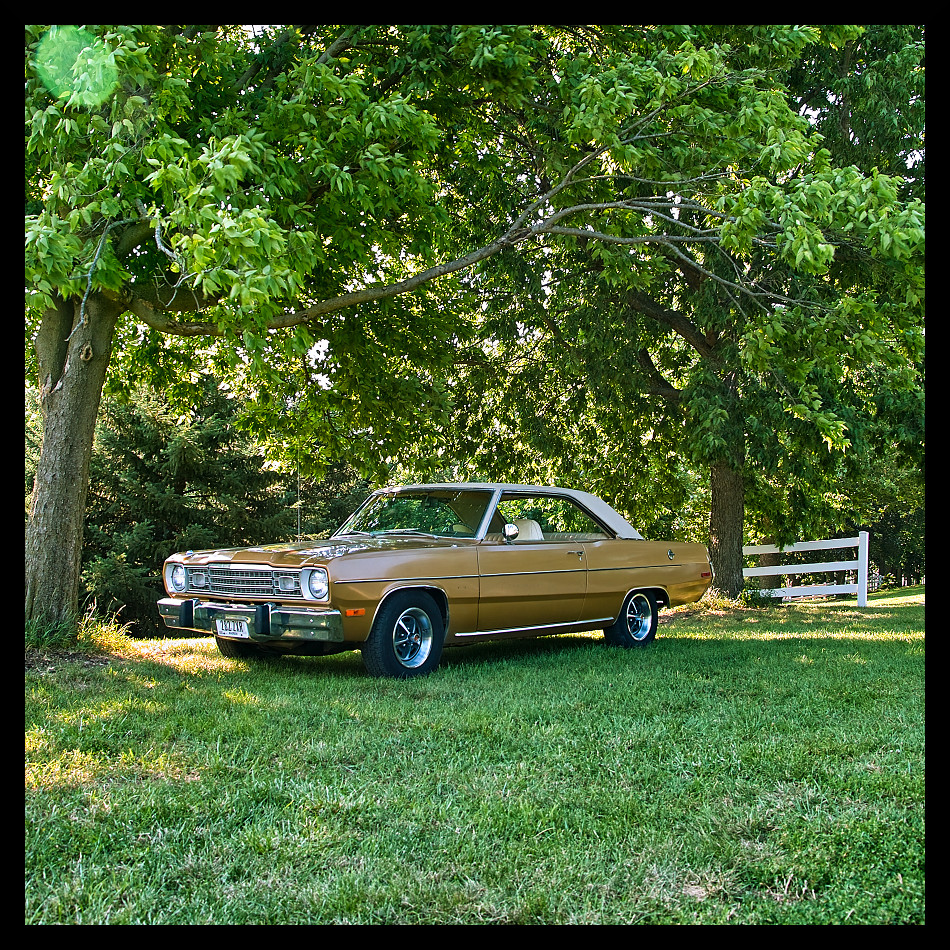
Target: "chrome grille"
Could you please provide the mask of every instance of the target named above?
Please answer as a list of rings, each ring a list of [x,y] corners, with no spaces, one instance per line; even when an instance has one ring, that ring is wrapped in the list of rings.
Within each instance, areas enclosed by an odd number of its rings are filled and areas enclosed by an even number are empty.
[[[243,568],[211,567],[191,570],[191,574],[204,573],[208,579],[207,585],[202,587],[191,583],[191,589],[196,592],[205,592],[234,597],[250,597],[292,599],[302,599],[299,571],[251,567]]]

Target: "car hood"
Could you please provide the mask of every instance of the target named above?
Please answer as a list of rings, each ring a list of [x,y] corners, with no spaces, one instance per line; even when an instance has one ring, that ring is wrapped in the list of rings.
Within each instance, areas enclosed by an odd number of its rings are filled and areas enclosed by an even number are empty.
[[[321,564],[340,557],[368,552],[376,553],[403,552],[413,549],[449,548],[459,546],[459,540],[413,535],[390,535],[373,537],[368,535],[335,538],[324,540],[287,543],[186,552],[182,558],[188,565],[229,563],[266,564],[276,567],[293,568],[317,563]],[[472,543],[463,539],[462,544]]]

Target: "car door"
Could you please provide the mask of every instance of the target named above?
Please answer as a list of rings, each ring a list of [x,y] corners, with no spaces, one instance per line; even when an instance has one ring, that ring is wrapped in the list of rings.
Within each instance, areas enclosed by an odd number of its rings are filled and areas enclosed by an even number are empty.
[[[581,619],[587,587],[587,568],[584,544],[572,539],[564,541],[552,529],[563,500],[517,493],[506,493],[501,499],[491,527],[497,529],[478,546],[479,590],[478,632],[510,632],[572,623]],[[520,528],[518,537],[508,544],[499,537],[504,523],[513,523]]]

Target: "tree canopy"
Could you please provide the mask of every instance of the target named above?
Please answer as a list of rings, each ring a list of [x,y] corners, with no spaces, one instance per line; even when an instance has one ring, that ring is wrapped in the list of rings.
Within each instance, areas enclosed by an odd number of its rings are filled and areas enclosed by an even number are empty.
[[[435,424],[448,423],[452,374],[528,347],[538,326],[554,325],[557,337],[584,344],[560,352],[616,364],[585,395],[625,386],[630,368],[650,389],[676,390],[686,414],[651,427],[668,451],[682,451],[669,426],[689,428],[691,455],[707,464],[741,465],[734,396],[746,384],[782,393],[760,425],[774,425],[776,410],[832,445],[845,440],[845,422],[821,386],[831,367],[888,358],[895,337],[916,347],[922,294],[923,204],[880,170],[837,165],[781,80],[806,58],[847,50],[862,33],[857,27],[337,26],[270,27],[142,25],[28,28],[26,49],[27,335],[46,428],[28,537],[27,611],[59,615],[74,607],[59,576],[76,578],[91,434],[101,388],[143,377],[186,395],[194,366],[211,364],[228,385],[254,398],[254,431],[280,444],[291,419],[299,453],[316,466],[341,453],[371,465],[397,458]],[[58,558],[49,558],[52,540],[78,508],[80,520]],[[599,486],[609,498],[624,494],[621,466]],[[544,396],[533,416],[545,420],[560,392]],[[64,437],[65,418],[83,421],[78,441]]]

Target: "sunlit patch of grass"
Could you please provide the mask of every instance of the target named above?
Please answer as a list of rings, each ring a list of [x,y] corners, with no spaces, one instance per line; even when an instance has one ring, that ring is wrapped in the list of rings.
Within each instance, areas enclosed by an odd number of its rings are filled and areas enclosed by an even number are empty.
[[[134,654],[141,658],[165,665],[185,673],[204,674],[216,674],[233,670],[236,662],[221,655],[217,649],[213,638],[207,637],[137,641],[134,646]]]
[[[261,705],[261,699],[254,695],[243,689],[234,690],[230,689],[222,692],[223,698],[233,703],[245,705]]]
[[[746,607],[738,604],[726,605],[717,601],[711,611],[699,611],[695,607],[677,608],[667,614],[665,623],[679,637],[704,640],[720,638],[762,640],[817,639],[826,640],[923,641],[924,588],[912,588],[906,593],[886,592],[870,595],[868,607],[858,608],[853,600],[807,599],[789,602],[777,602],[767,607]],[[900,621],[894,624],[895,611],[900,613]]]
[[[200,775],[188,765],[176,760],[174,752],[168,751],[142,756],[129,749],[114,758],[99,754],[81,753],[74,750],[62,753],[52,760],[45,762],[27,762],[25,788],[37,790],[59,787],[105,785],[114,780],[126,781],[143,779],[195,781]],[[35,745],[33,751],[38,751]]]

